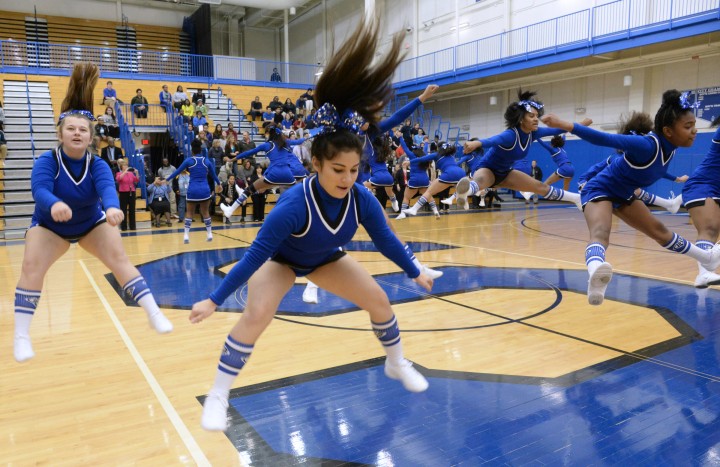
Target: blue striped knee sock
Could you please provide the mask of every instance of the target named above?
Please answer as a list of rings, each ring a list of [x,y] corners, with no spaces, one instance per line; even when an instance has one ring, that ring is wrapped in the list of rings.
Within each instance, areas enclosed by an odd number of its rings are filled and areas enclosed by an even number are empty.
[[[28,290],[17,287],[15,293],[15,334],[17,335],[28,336],[30,325],[41,296],[41,291]]]
[[[602,244],[598,243],[590,243],[586,248],[585,256],[586,258],[586,264],[589,268],[591,263],[596,262],[600,263],[605,262],[605,257],[606,249]]]
[[[228,334],[223,348],[219,362],[215,380],[213,390],[227,396],[234,380],[249,358],[255,346],[242,343],[234,339]]]
[[[403,358],[402,348],[398,323],[395,314],[389,321],[382,323],[371,322],[374,333],[383,346],[389,360],[394,364],[399,364]]]
[[[641,188],[640,193],[637,197],[640,200],[645,204],[649,206],[654,204],[655,200],[655,195],[652,194],[642,189]]]

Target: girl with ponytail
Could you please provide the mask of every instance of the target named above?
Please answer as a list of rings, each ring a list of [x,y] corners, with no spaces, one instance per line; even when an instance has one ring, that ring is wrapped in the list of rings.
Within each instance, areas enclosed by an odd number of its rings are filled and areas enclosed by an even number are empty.
[[[283,193],[274,209],[269,213],[255,240],[209,298],[193,305],[190,319],[194,324],[207,318],[241,285],[248,281],[247,306],[225,341],[219,361],[215,382],[204,403],[201,425],[207,430],[224,431],[228,428],[227,415],[229,390],[252,352],[256,341],[272,320],[282,299],[295,282],[297,276],[306,276],[320,287],[367,310],[376,337],[387,355],[384,373],[390,378],[399,380],[408,391],[421,392],[428,387],[427,380],[404,358],[398,323],[386,294],[362,266],[340,249],[352,239],[360,224],[365,228],[378,250],[402,268],[410,278],[427,290],[432,288],[432,280],[414,261],[413,257],[388,226],[384,211],[369,191],[356,182],[363,150],[363,139],[357,134],[367,122],[374,123],[392,91],[391,80],[400,59],[401,36],[396,37],[388,55],[373,65],[373,60],[381,38],[377,20],[365,19],[330,61],[317,85],[315,97],[319,107],[315,117],[318,129],[311,148],[312,163],[317,173]],[[324,342],[330,352],[334,343]]]
[[[25,237],[25,248],[22,269],[15,296],[15,320],[14,355],[17,361],[26,361],[34,356],[29,334],[30,324],[38,304],[45,275],[52,264],[67,251],[71,243],[76,243],[99,259],[107,266],[124,289],[146,312],[151,325],[159,334],[172,331],[172,325],[159,309],[143,277],[126,256],[117,226],[123,221],[123,216],[110,167],[101,159],[90,154],[88,148],[92,140],[94,124],[93,110],[93,91],[99,75],[97,66],[90,63],[78,63],[74,67],[58,121],[58,147],[39,156],[34,165],[31,176],[31,188],[35,204],[35,211]]]
[[[687,96],[673,89],[664,93],[662,103],[654,119],[654,130],[645,135],[635,134],[608,134],[562,120],[551,114],[544,117],[543,122],[550,127],[568,131],[593,144],[622,150],[624,155],[615,159],[604,169],[584,185],[581,196],[584,215],[589,229],[590,237],[585,256],[589,274],[588,289],[588,300],[591,305],[599,305],[603,302],[606,289],[612,277],[612,266],[605,261],[605,252],[608,245],[613,213],[630,226],[645,234],[670,251],[687,255],[699,262],[706,271],[714,271],[720,263],[720,246],[714,246],[714,241],[701,240],[696,245],[666,228],[634,194],[636,188],[644,188],[655,182],[667,173],[667,168],[678,147],[691,147],[697,133],[692,105],[688,103]]]

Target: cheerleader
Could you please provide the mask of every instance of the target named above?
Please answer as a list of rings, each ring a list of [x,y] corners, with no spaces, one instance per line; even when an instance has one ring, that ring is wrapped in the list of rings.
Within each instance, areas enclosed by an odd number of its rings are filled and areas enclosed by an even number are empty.
[[[580,200],[579,194],[552,187],[518,170],[513,170],[513,164],[526,157],[534,140],[547,136],[554,136],[562,133],[562,130],[538,128],[539,118],[544,114],[544,105],[533,98],[536,93],[519,90],[518,95],[519,100],[509,105],[504,114],[507,130],[493,137],[465,143],[464,152],[469,153],[481,148],[486,151],[478,169],[474,172],[473,179],[463,178],[456,187],[457,203],[467,209],[467,197],[478,193],[487,187],[502,187],[520,191],[527,191],[541,195],[550,200],[564,200],[573,202],[579,206]],[[582,124],[589,125],[593,121],[587,118]]]
[[[717,241],[720,230],[720,183],[720,116],[713,121],[712,126],[719,126],[714,134],[709,152],[705,158],[695,170],[683,188],[682,196],[693,223],[698,233],[696,245],[705,249],[711,248]],[[699,263],[699,273],[695,281],[695,286],[699,288],[705,288],[709,286],[720,284],[720,276]]]
[[[410,200],[423,189],[427,189],[430,185],[428,170],[429,165],[434,159],[434,155],[426,155],[421,148],[409,149],[403,137],[400,137],[399,140],[405,154],[407,154],[410,167],[407,185],[405,189],[401,209],[404,210],[410,208]],[[401,212],[395,219],[402,219],[406,217],[405,213]]]
[[[196,204],[199,205],[200,212],[206,227],[206,240],[209,242],[213,240],[212,227],[212,219],[209,213],[209,205],[214,195],[210,189],[208,175],[212,177],[216,185],[215,192],[221,192],[222,188],[221,183],[216,173],[214,164],[203,151],[202,142],[198,139],[194,139],[191,143],[192,157],[186,158],[178,168],[168,177],[167,182],[171,184],[173,179],[187,169],[190,174],[190,181],[186,197],[187,207],[184,222],[184,243],[189,244],[189,233]]]
[[[456,184],[465,176],[465,172],[458,164],[457,160],[455,159],[456,149],[455,145],[444,142],[439,145],[438,152],[432,155],[432,159],[435,160],[437,170],[440,171],[440,175],[433,181],[425,192],[411,208],[403,209],[402,214],[415,216],[420,208],[425,205],[429,204],[436,218],[439,219],[440,215],[434,201],[434,195],[441,192],[448,187]],[[399,215],[397,219],[402,219]]]
[[[316,97],[320,107],[316,114],[316,123],[324,128],[314,139],[311,150],[313,167],[318,173],[285,192],[267,218],[253,243],[209,298],[193,305],[190,321],[196,323],[208,318],[225,299],[248,280],[247,306],[225,342],[213,387],[205,400],[201,424],[206,430],[227,430],[228,391],[250,355],[257,340],[272,320],[278,305],[297,277],[306,275],[322,288],[367,310],[376,336],[386,353],[385,374],[390,378],[400,380],[407,390],[417,392],[426,390],[429,382],[404,358],[398,323],[387,296],[374,279],[353,259],[339,249],[352,239],[360,224],[364,227],[379,250],[404,270],[414,281],[427,290],[432,288],[432,280],[415,266],[384,219],[383,210],[368,190],[355,182],[363,151],[363,141],[357,134],[366,119],[372,119],[391,97],[393,73],[401,60],[402,33],[394,37],[389,55],[376,62],[375,53],[381,37],[378,22],[365,18],[351,37],[330,60],[316,87]]]
[[[289,157],[295,157],[290,147],[303,143],[305,139],[290,140],[285,138],[281,127],[275,124],[270,124],[265,129],[268,141],[254,148],[237,155],[233,160],[240,160],[251,156],[259,152],[264,151],[270,162],[262,177],[251,184],[245,189],[238,188],[239,197],[231,206],[221,204],[221,208],[226,218],[230,218],[235,210],[255,192],[260,193],[275,186],[290,186],[295,184],[295,178],[290,166]]]
[[[564,135],[557,135],[551,138],[550,145],[541,139],[537,139],[536,142],[549,152],[553,161],[558,168],[543,182],[547,185],[551,185],[559,180],[563,179],[563,189],[568,192],[570,183],[575,173],[574,167],[571,162],[564,148],[566,140]]]
[[[689,147],[693,144],[697,131],[695,127],[695,116],[685,97],[675,90],[669,90],[664,93],[661,106],[654,119],[654,130],[645,135],[608,134],[565,121],[552,114],[543,118],[543,122],[550,127],[570,132],[593,144],[624,150],[624,157],[615,159],[597,175],[586,183],[582,190],[582,204],[590,235],[590,240],[585,253],[589,275],[588,288],[588,300],[591,305],[601,305],[607,286],[612,277],[612,266],[605,261],[605,252],[609,242],[613,213],[627,224],[645,234],[670,251],[687,255],[699,262],[706,271],[714,271],[720,263],[720,246],[714,246],[714,242],[703,239],[696,245],[669,230],[654,216],[643,202],[635,198],[634,191],[639,187],[646,187],[661,178],[678,147]]]
[[[97,66],[90,63],[79,63],[74,66],[57,125],[59,146],[39,156],[32,169],[31,188],[35,204],[35,211],[25,237],[25,248],[21,272],[15,293],[14,358],[20,362],[31,359],[34,355],[29,334],[30,325],[40,299],[43,282],[48,269],[67,251],[71,243],[76,243],[103,262],[111,271],[126,294],[134,299],[146,312],[150,324],[158,333],[168,333],[174,328],[159,309],[145,280],[136,267],[132,265],[124,250],[118,226],[124,220],[111,171],[108,165],[88,151],[94,132],[93,91],[99,75]]]
[[[472,178],[476,170],[478,170],[481,166],[483,151],[481,147],[467,154],[463,154],[458,161],[458,165],[466,164],[469,171],[469,177]],[[441,203],[451,206],[458,196],[456,191],[449,197],[441,200]],[[484,195],[488,192],[485,190],[481,190],[478,195],[480,196],[479,206],[484,207]],[[469,210],[469,203],[465,202],[463,205],[464,210]],[[478,138],[473,138],[469,141],[478,141]]]

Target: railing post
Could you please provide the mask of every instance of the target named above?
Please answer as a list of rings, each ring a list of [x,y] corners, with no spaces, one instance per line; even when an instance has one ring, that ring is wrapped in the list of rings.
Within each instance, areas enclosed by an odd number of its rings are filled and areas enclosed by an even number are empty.
[[[670,0],[669,22],[669,29],[672,30],[673,26],[673,0]]]

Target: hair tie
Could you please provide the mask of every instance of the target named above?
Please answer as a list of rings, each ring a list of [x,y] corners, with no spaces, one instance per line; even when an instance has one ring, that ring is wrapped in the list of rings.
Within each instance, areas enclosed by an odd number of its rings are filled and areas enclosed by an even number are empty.
[[[532,100],[522,100],[517,103],[520,107],[524,107],[527,112],[531,112],[531,108],[534,108],[538,110],[543,109],[544,105]]]
[[[85,110],[76,110],[72,109],[74,110],[69,110],[65,112],[61,113],[58,119],[58,126],[64,118],[68,116],[81,116],[86,118],[92,121],[96,121],[95,117],[93,116],[92,112]]]

